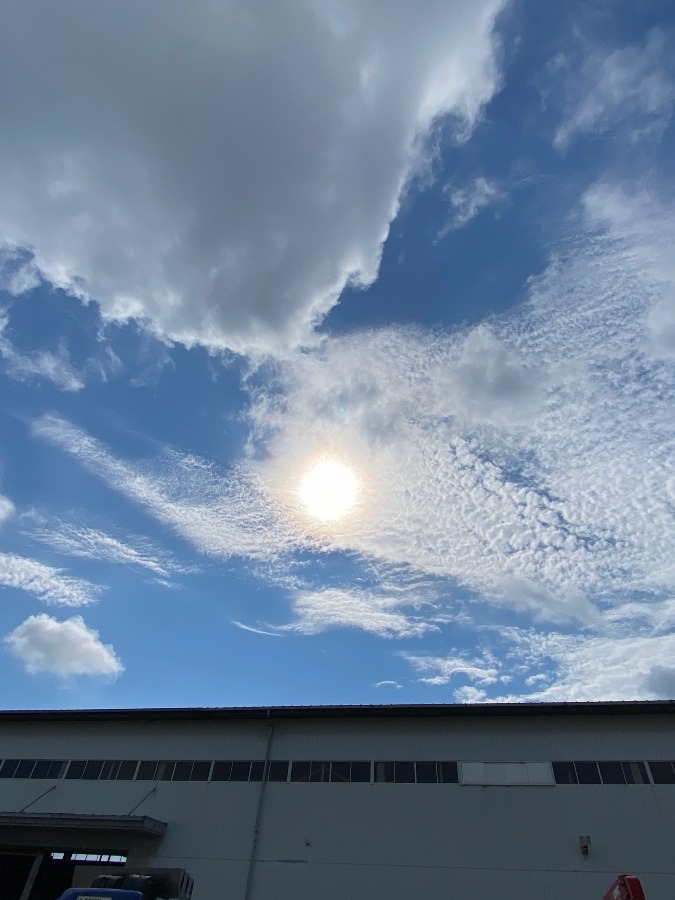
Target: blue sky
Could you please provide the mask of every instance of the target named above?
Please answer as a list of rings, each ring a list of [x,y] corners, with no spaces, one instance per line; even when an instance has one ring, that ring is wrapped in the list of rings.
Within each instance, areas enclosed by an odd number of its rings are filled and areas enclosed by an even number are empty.
[[[444,702],[663,698],[675,696],[675,474],[673,461],[675,328],[674,13],[668,2],[541,3],[530,0],[266,3],[63,2],[57,6],[29,1],[0,11],[2,103],[0,124],[0,704],[9,707]]]

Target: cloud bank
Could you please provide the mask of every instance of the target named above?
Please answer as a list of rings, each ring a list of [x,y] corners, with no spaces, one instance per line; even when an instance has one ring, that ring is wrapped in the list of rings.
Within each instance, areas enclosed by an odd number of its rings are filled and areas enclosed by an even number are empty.
[[[67,0],[58,6],[27,0],[0,11],[4,99],[0,116],[0,243],[33,254],[11,285],[16,294],[40,277],[84,299],[99,301],[104,318],[120,321],[136,318],[172,340],[244,352],[283,352],[312,338],[312,331],[348,283],[367,285],[376,277],[383,243],[407,181],[423,158],[424,137],[441,115],[454,118],[458,140],[466,136],[498,85],[492,31],[502,0],[430,0],[423,15],[409,4],[323,0],[240,4],[218,0],[179,6],[157,2]]]

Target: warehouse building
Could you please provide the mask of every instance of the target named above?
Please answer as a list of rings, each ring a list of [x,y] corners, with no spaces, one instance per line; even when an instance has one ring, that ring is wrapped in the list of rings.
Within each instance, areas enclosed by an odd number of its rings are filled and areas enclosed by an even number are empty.
[[[410,898],[600,900],[617,875],[626,871],[641,877],[647,900],[671,900],[675,895],[675,702],[606,703],[103,710],[0,712],[0,895],[3,900],[53,900],[75,880],[79,885],[98,872],[155,867],[179,872],[181,895],[196,900],[261,900]]]

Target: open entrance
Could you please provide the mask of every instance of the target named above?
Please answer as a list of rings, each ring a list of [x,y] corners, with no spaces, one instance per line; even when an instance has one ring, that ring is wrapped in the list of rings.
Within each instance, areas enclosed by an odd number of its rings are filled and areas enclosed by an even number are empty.
[[[66,889],[72,886],[75,867],[86,866],[99,870],[101,865],[123,867],[127,856],[116,854],[61,851],[55,850],[44,852],[36,874],[33,869],[38,852],[10,852],[0,851],[0,897],[4,900],[25,900],[24,891],[32,873],[36,875],[28,896],[28,900],[57,900]]]

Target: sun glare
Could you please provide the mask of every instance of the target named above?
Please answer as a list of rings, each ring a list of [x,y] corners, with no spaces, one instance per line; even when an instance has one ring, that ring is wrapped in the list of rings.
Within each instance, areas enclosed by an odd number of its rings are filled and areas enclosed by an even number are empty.
[[[355,503],[359,487],[359,482],[351,468],[333,459],[324,459],[314,465],[301,481],[299,492],[302,503],[312,516],[323,521],[332,521],[348,513]]]

